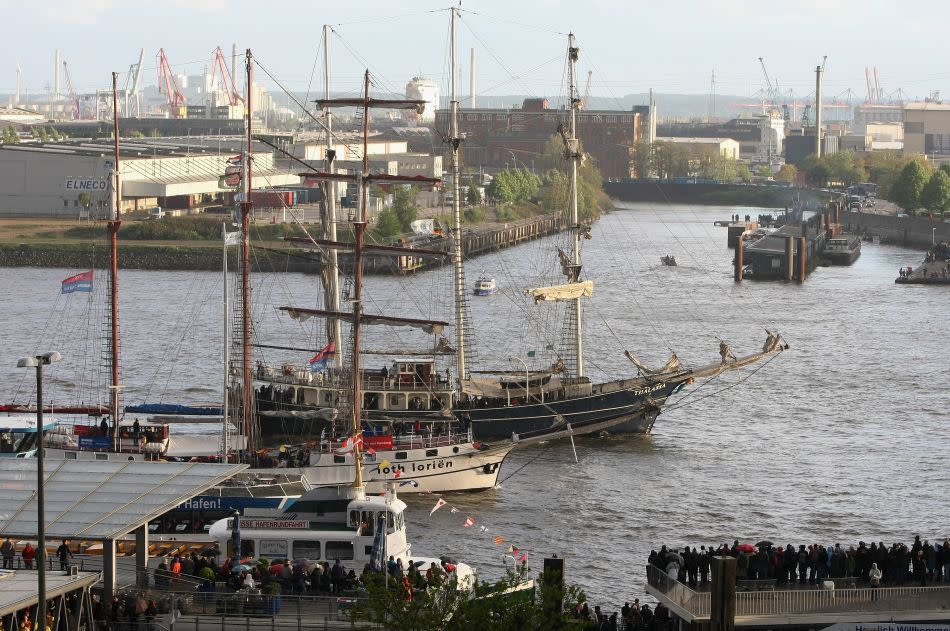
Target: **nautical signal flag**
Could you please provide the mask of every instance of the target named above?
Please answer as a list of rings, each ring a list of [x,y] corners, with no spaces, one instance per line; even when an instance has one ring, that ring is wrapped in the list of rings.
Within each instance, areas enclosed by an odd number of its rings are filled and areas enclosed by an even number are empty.
[[[397,468],[395,471],[394,476],[396,478],[397,478],[401,477],[402,473],[402,470]]]
[[[450,510],[450,512],[454,514],[459,512],[457,508],[453,507]]]
[[[522,552],[518,555],[517,559],[519,562],[526,563],[527,561],[527,554],[526,552]]]
[[[519,548],[515,547],[511,544],[508,549],[509,553],[514,556],[518,555],[519,551],[520,551]]]
[[[500,545],[504,540],[502,536],[495,536],[494,539],[494,544],[496,545]]]
[[[93,288],[93,269],[89,271],[74,275],[62,281],[61,293],[66,294],[76,292],[92,292]]]
[[[470,527],[474,525],[475,524],[475,520],[471,517],[467,517],[464,523],[465,528],[466,527]]]
[[[390,466],[391,462],[385,459],[379,463],[378,468],[381,469],[385,468]]]
[[[440,498],[439,498],[437,502],[430,512],[430,517],[435,512],[441,508],[446,505],[446,501],[444,499]]]

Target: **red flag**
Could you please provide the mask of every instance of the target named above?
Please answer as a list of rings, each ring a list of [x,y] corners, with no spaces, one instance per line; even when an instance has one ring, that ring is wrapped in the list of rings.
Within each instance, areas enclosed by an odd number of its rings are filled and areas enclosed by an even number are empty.
[[[526,552],[521,552],[517,559],[519,562],[526,563],[527,559],[527,555]]]
[[[396,469],[394,476],[396,478],[397,478],[401,477],[402,473],[402,470],[400,469]]]
[[[474,519],[470,518],[472,517],[467,517],[464,524],[465,527],[470,527],[474,525],[475,523]]]

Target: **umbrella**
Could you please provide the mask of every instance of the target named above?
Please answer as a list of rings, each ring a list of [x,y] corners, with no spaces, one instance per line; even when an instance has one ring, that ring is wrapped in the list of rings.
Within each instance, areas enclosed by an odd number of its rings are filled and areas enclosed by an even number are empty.
[[[737,546],[737,550],[745,552],[754,552],[757,548],[751,544],[744,543]]]
[[[245,564],[237,564],[232,569],[232,573],[239,573],[243,571],[251,571],[252,569],[251,567]]]
[[[761,549],[762,548],[768,548],[773,546],[774,545],[772,541],[764,540],[755,544],[756,547]]]
[[[425,565],[426,562],[424,561],[414,561],[412,565],[416,567],[420,567],[424,565]]]
[[[449,564],[453,564],[457,565],[458,561],[455,559],[447,555],[443,555],[439,557],[441,562]]]
[[[679,554],[674,552],[669,552],[667,555],[666,562],[669,563],[675,560],[680,566],[684,565],[684,561],[683,557]]]

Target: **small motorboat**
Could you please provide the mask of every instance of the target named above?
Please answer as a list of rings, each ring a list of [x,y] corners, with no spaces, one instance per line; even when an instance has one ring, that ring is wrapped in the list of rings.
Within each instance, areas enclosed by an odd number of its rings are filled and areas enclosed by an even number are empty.
[[[486,296],[491,295],[497,292],[497,286],[494,278],[490,278],[486,276],[481,276],[475,281],[474,294],[477,296]]]
[[[675,257],[671,255],[666,255],[659,258],[662,265],[667,266],[677,266],[677,263]]]

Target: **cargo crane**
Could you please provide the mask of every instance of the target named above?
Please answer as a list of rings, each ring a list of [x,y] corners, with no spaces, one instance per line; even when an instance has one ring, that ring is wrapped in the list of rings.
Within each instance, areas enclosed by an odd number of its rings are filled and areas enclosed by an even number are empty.
[[[81,117],[80,103],[78,96],[74,88],[69,71],[67,62],[64,59],[63,64],[64,73],[67,87],[70,101],[72,102],[74,110],[74,119],[78,121]]]
[[[777,108],[778,104],[778,91],[774,85],[767,71],[763,57],[758,57],[760,63],[766,86],[763,91],[762,106],[762,114],[769,113]],[[766,107],[767,102],[769,105],[768,111]]]
[[[588,103],[590,92],[592,76],[592,70],[589,70],[586,82],[583,99],[582,98],[581,108],[586,110],[588,107]]]
[[[212,67],[211,84],[214,85],[216,71],[220,70],[222,86],[227,93],[230,105],[235,106],[243,102],[243,99],[237,90],[227,66],[221,47],[220,46],[215,49],[213,54]]]
[[[166,56],[164,49],[159,50],[158,61],[158,82],[159,92],[166,95],[169,113],[170,117],[179,118],[182,116],[182,107],[186,104],[186,99],[184,95],[179,89],[175,80]]]
[[[134,99],[135,115],[137,117],[141,116],[139,94],[138,89],[142,66],[144,59],[145,48],[141,48],[139,59],[136,64],[131,64],[127,73],[125,85],[123,91],[125,102],[125,116],[131,116],[130,103],[130,98]]]

